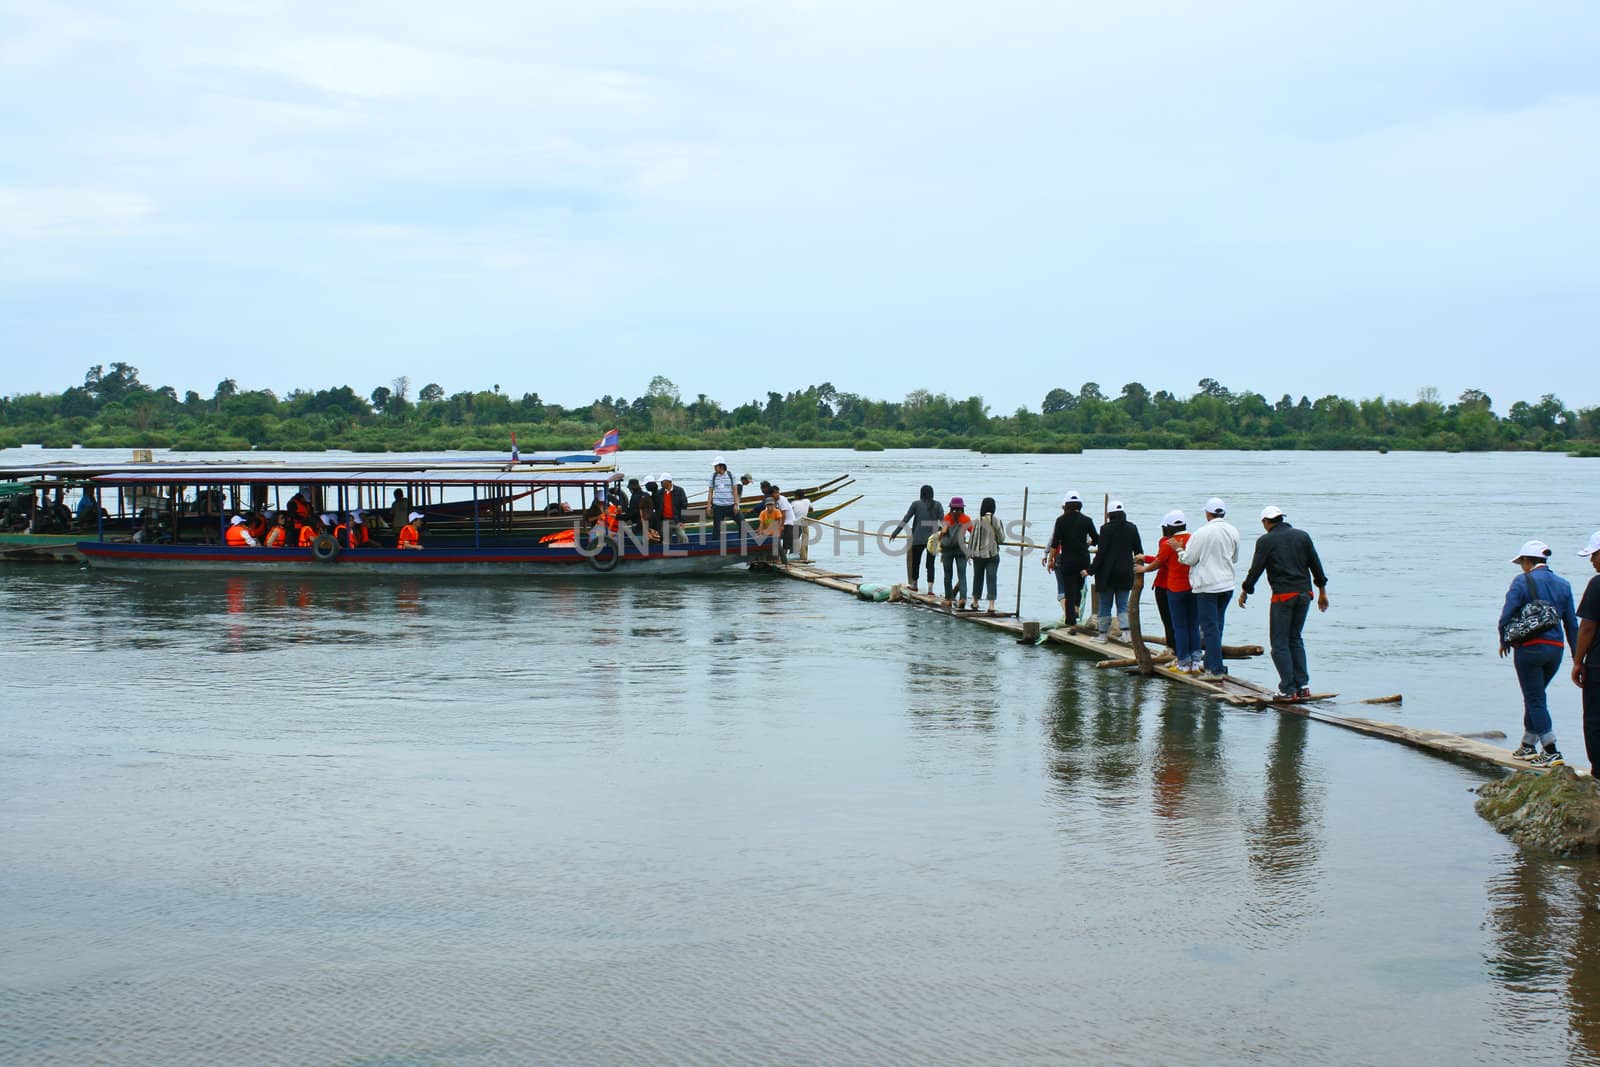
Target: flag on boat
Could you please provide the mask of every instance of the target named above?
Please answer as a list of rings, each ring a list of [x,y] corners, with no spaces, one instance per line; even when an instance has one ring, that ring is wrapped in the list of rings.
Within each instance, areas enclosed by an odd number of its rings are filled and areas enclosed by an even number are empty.
[[[518,462],[521,458],[515,431],[511,431],[511,458],[512,462]]]
[[[611,429],[605,433],[599,441],[593,446],[592,451],[598,454],[606,454],[618,451],[620,447],[620,435],[618,429]]]

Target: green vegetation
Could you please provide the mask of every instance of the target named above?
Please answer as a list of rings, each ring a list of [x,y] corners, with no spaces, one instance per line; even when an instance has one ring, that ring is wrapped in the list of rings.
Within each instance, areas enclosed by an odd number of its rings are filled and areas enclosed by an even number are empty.
[[[446,450],[507,451],[514,431],[524,452],[587,449],[608,429],[619,428],[627,450],[777,447],[851,447],[863,451],[910,447],[969,449],[989,453],[1075,453],[1087,448],[1177,449],[1552,450],[1600,456],[1600,407],[1573,412],[1552,395],[1512,404],[1505,416],[1495,414],[1490,397],[1471,389],[1447,405],[1430,389],[1414,400],[1283,397],[1273,402],[1254,392],[1235,393],[1208,377],[1189,398],[1128,383],[1112,398],[1095,383],[1049,390],[1039,408],[995,416],[977,396],[961,400],[919,389],[898,402],[873,400],[823,384],[726,409],[703,394],[685,404],[673,382],[658,375],[635,400],[607,395],[579,407],[562,407],[528,392],[515,400],[499,388],[450,394],[430,382],[413,397],[406,377],[361,396],[348,386],[288,394],[242,390],[232,378],[219,383],[208,397],[140,383],[137,367],[115,363],[90,367],[82,384],[57,393],[0,397],[0,446],[170,447],[193,451],[262,449],[304,451],[340,448],[363,452]]]

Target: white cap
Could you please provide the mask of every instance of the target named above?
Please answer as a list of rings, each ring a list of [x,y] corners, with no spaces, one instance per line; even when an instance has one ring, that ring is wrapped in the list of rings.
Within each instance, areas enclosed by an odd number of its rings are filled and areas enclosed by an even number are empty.
[[[1226,507],[1222,499],[1214,496],[1208,499],[1204,506],[1205,512],[1209,515],[1225,515],[1226,511]]]
[[[1595,553],[1600,551],[1600,530],[1591,535],[1586,546],[1579,554],[1586,557],[1591,556]]]
[[[1182,526],[1186,525],[1186,518],[1183,512],[1175,509],[1166,513],[1161,520],[1161,526]]]
[[[718,466],[727,466],[724,456],[718,455],[713,460],[713,467]]]
[[[330,525],[334,524],[334,516],[330,513],[325,513],[321,515],[321,522],[325,525]]]
[[[410,513],[408,520],[413,522],[424,518],[423,513],[414,511]]]
[[[1108,513],[1114,513],[1125,512],[1123,502],[1114,500],[1110,502],[1108,509]]]
[[[354,524],[362,524],[363,522],[362,512],[358,509],[351,513],[351,519]]]
[[[1072,491],[1066,494],[1062,500],[1062,506],[1064,507],[1069,504],[1074,503],[1082,504],[1082,499],[1078,492]]]
[[[1524,558],[1544,559],[1552,554],[1550,547],[1542,541],[1535,539],[1530,539],[1524,543],[1517,555],[1512,558],[1511,562],[1515,563]]]
[[[672,475],[667,473],[663,473],[657,481],[664,482],[668,482],[673,481]]]
[[[1262,520],[1271,520],[1280,519],[1284,517],[1283,511],[1275,505],[1269,505],[1263,509],[1260,516]]]
[[[230,525],[239,525],[244,524],[246,520],[241,516],[235,515],[231,518]]]

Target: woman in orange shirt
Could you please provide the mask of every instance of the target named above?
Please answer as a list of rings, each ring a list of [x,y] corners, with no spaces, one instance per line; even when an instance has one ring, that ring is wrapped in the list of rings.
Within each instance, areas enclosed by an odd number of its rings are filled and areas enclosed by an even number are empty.
[[[1177,553],[1187,544],[1190,535],[1186,528],[1186,518],[1181,510],[1173,510],[1162,519],[1162,538],[1156,557],[1146,557],[1146,562],[1135,567],[1139,573],[1156,572],[1155,586],[1157,603],[1164,623],[1168,628],[1169,647],[1176,658],[1174,669],[1193,674],[1201,673],[1201,649],[1198,621],[1189,575],[1190,568],[1179,560]]]

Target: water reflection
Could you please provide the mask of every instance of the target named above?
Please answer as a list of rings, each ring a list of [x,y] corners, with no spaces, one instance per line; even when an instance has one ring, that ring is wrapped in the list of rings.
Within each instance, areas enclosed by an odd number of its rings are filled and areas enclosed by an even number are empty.
[[[1490,921],[1495,943],[1486,960],[1491,975],[1509,994],[1500,1027],[1513,1037],[1545,1042],[1564,1029],[1568,1038],[1568,1060],[1574,1062],[1600,1065],[1600,873],[1592,863],[1570,864],[1518,853],[1512,858],[1510,870],[1489,882]]]
[[[1304,763],[1309,720],[1298,715],[1280,713],[1267,755],[1261,812],[1249,831],[1248,859],[1256,884],[1263,890],[1262,903],[1270,918],[1280,922],[1302,919],[1314,909],[1313,898],[1318,887],[1317,867],[1320,850],[1321,794]]]

